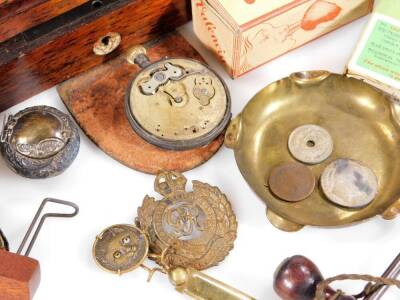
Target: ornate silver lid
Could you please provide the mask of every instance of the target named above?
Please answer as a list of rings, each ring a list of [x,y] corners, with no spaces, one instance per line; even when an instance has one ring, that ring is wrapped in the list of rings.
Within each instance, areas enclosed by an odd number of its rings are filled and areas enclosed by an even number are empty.
[[[5,123],[0,138],[0,146],[2,154],[11,169],[22,176],[30,178],[45,178],[55,176],[61,173],[68,168],[75,158],[79,150],[80,140],[77,127],[67,115],[54,108],[46,106],[35,106],[23,110],[14,115],[10,115]]]

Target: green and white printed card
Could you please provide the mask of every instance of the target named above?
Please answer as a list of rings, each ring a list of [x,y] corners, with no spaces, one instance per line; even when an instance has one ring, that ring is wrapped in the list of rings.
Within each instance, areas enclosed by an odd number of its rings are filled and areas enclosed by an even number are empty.
[[[400,98],[400,0],[380,0],[377,3],[373,13],[365,31],[348,66],[348,71],[349,75],[362,79],[384,90],[397,98]]]

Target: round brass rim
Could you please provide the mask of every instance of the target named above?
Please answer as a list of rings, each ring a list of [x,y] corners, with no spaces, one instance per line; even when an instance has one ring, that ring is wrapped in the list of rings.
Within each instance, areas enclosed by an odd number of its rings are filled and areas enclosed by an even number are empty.
[[[224,88],[226,95],[226,108],[225,113],[220,123],[208,133],[202,136],[193,139],[185,140],[174,140],[161,138],[154,135],[144,128],[143,127],[134,116],[130,102],[130,97],[133,84],[135,79],[140,73],[135,76],[132,80],[128,88],[125,99],[125,110],[129,121],[134,131],[147,142],[164,149],[178,151],[187,150],[204,146],[214,140],[225,130],[229,123],[231,118],[231,100],[228,88],[222,77],[218,75],[215,71],[205,64],[193,59],[175,57],[172,59],[181,59],[191,61],[201,65],[208,69],[212,74],[216,76]],[[167,59],[163,59],[152,63],[140,72],[144,72],[154,67],[154,65],[159,63]]]
[[[149,241],[146,235],[142,230],[135,226],[130,224],[116,224],[111,226],[110,226],[105,229],[97,236],[92,248],[92,255],[97,265],[102,269],[107,272],[120,275],[130,272],[136,269],[141,266],[146,259],[148,254],[149,248]],[[98,243],[104,233],[115,227],[123,227],[121,226],[130,228],[130,230],[136,231],[140,237],[142,237],[145,243],[145,251],[143,255],[143,257],[134,264],[128,268],[127,269],[114,271],[105,267],[104,265],[100,263],[97,257],[96,252]]]

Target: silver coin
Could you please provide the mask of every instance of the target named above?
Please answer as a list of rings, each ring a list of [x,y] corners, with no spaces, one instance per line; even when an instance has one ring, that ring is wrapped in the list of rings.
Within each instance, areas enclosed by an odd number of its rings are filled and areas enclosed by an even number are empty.
[[[308,124],[310,125],[304,125],[297,128],[290,134],[288,142],[288,147],[291,154],[298,160],[304,163],[313,164],[320,163],[328,158],[332,154],[333,150],[333,141],[328,131],[321,127],[316,125]]]
[[[353,208],[358,208],[363,207],[371,203],[377,195],[378,189],[378,180],[374,172],[369,168],[358,162],[348,159],[338,159],[327,166],[321,177],[321,186],[324,193],[328,199],[334,203],[344,207]]]

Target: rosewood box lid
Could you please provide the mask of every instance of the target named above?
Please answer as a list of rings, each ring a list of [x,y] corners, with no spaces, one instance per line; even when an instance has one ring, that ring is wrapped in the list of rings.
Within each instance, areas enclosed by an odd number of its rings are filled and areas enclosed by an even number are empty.
[[[58,0],[0,0],[0,43],[22,32],[47,21],[72,9],[88,1],[86,0],[74,0],[70,1]],[[100,2],[99,0],[93,1],[93,3]]]
[[[190,0],[73,0],[69,1],[61,0],[0,0],[0,84],[2,88],[0,92],[0,112],[5,109],[38,93],[117,56],[131,47],[149,41],[175,29],[190,20]]]

